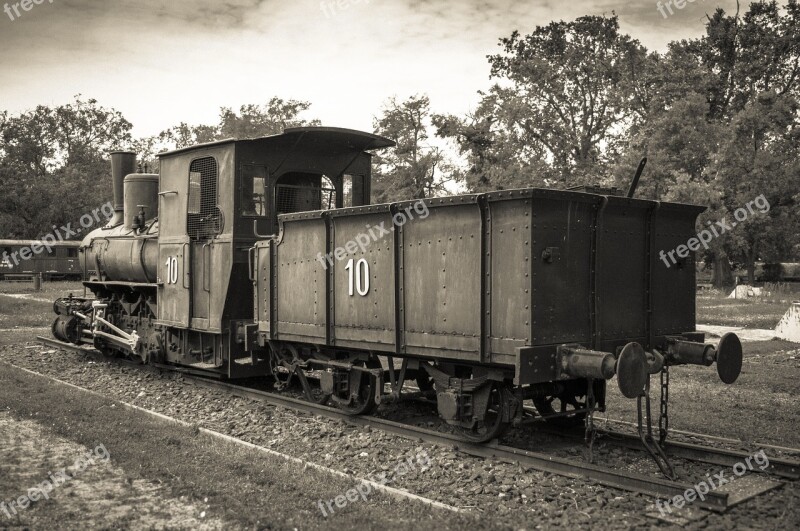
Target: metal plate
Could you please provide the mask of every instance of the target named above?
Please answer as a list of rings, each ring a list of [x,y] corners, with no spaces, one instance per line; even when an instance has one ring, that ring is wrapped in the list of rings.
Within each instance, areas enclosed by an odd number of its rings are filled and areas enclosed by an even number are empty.
[[[722,337],[718,345],[717,352],[717,371],[720,378],[725,384],[731,384],[736,381],[741,371],[742,365],[743,352],[741,343],[738,337],[735,333],[726,333]]]
[[[619,389],[626,398],[636,398],[642,394],[648,377],[646,356],[643,348],[639,343],[631,342],[623,348],[617,361],[617,367],[616,371]]]

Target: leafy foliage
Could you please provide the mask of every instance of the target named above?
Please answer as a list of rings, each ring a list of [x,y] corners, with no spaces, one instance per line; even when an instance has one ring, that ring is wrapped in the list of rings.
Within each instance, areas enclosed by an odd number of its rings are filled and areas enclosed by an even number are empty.
[[[111,195],[111,184],[107,176],[108,168],[107,152],[130,142],[131,124],[117,111],[100,106],[95,99],[83,100],[79,94],[71,103],[54,107],[38,106],[33,110],[13,117],[4,112],[0,121],[0,233],[6,238],[36,238],[53,231],[52,227],[76,221],[83,215],[107,202]]]
[[[375,156],[377,164],[373,187],[373,200],[377,202],[393,201],[431,197],[445,192],[445,183],[442,171],[448,165],[440,148],[428,144],[428,123],[431,117],[429,97],[416,95],[400,103],[396,98],[389,99],[381,116],[375,120],[375,129],[376,133],[396,140],[397,146]]]

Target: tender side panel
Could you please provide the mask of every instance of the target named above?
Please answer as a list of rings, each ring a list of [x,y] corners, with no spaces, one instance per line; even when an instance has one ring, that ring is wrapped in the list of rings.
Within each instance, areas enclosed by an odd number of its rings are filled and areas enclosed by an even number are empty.
[[[601,210],[598,226],[597,245],[598,261],[597,265],[598,275],[596,289],[599,295],[596,300],[596,310],[600,326],[599,337],[600,342],[613,340],[642,341],[646,335],[647,305],[648,238],[647,231],[652,203],[609,196],[607,206]]]
[[[656,336],[661,335],[677,334],[695,329],[695,288],[696,284],[695,253],[690,251],[685,258],[681,258],[674,252],[672,256],[676,258],[677,263],[673,263],[668,256],[669,252],[677,249],[681,245],[686,245],[690,238],[695,237],[695,222],[697,217],[704,209],[700,207],[662,203],[655,218],[655,240],[653,248],[653,330]],[[666,264],[660,257],[665,256]]]
[[[326,270],[321,262],[316,258],[318,253],[325,254],[326,244],[326,222],[318,216],[313,218],[297,219],[284,223],[281,240],[277,247],[275,262],[273,266],[277,291],[275,304],[275,332],[273,337],[280,340],[322,343],[326,342]]]
[[[332,255],[333,301],[333,306],[331,343],[340,346],[388,351],[395,351],[395,253],[394,230],[388,206],[368,207],[369,210],[380,208],[381,212],[331,216],[329,221],[332,241],[331,249],[340,259]]]
[[[533,222],[532,272],[533,276],[533,345],[549,345],[575,342],[587,345],[591,339],[592,283],[592,246],[595,205],[590,196],[583,200],[571,200],[543,194],[535,197],[532,208]]]
[[[408,222],[402,228],[402,261],[399,266],[403,272],[403,310],[405,327],[402,331],[402,351],[406,353],[460,359],[466,361],[480,361],[481,347],[481,269],[482,215],[475,195],[456,199],[459,203],[431,205],[428,218]]]
[[[516,348],[530,343],[531,337],[532,305],[531,248],[532,244],[531,231],[531,210],[532,198],[501,199],[487,201],[486,221],[489,238],[485,243],[486,248],[484,255],[490,250],[488,300],[491,320],[488,325],[489,349],[492,361],[512,363]]]

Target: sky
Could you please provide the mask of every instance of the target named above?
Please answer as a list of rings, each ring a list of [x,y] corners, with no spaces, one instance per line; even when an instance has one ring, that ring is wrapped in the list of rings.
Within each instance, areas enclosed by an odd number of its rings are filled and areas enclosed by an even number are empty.
[[[75,94],[97,99],[103,106],[116,108],[134,125],[133,134],[138,137],[156,134],[181,122],[217,124],[220,108],[267,102],[272,96],[309,101],[312,105],[303,117],[320,119],[324,125],[370,130],[384,102],[393,95],[403,99],[417,93],[429,94],[434,112],[462,114],[476,108],[479,90],[490,87],[487,55],[499,52],[498,41],[515,30],[525,33],[555,20],[571,20],[583,15],[618,14],[622,30],[652,50],[665,50],[669,41],[703,35],[705,17],[719,7],[735,12],[735,1],[693,0],[631,1],[613,0],[177,0],[0,0],[0,109],[16,114],[41,104],[56,105],[70,101]]]

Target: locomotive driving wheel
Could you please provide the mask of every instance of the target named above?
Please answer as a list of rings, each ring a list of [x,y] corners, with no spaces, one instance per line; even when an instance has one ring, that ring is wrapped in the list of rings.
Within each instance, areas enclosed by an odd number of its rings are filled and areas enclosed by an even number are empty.
[[[507,387],[500,382],[492,382],[489,394],[484,418],[480,420],[474,420],[472,426],[468,427],[459,425],[456,429],[458,435],[471,442],[482,443],[500,437],[509,428],[509,422],[503,420],[503,411],[507,404],[512,398],[511,394]]]

